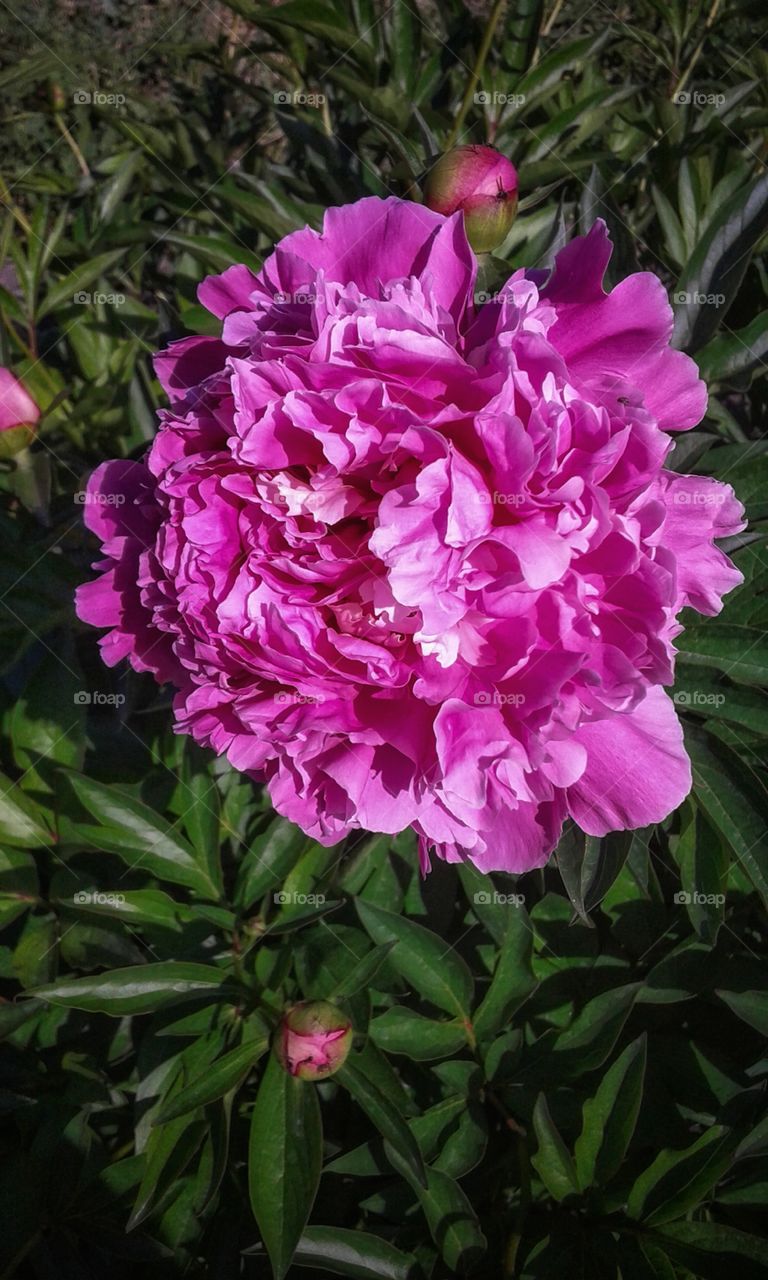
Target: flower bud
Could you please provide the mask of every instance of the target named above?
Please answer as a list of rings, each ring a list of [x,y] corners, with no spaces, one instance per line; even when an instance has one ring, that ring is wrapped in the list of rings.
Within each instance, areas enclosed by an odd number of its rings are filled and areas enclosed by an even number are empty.
[[[40,416],[40,410],[22,384],[9,369],[0,366],[0,458],[11,458],[29,446],[34,437],[37,422]]]
[[[293,1076],[306,1080],[322,1080],[334,1074],[343,1064],[351,1047],[352,1027],[350,1020],[334,1005],[325,1001],[309,1001],[296,1004],[286,1009],[276,1034],[273,1049],[281,1065]]]
[[[462,209],[467,239],[476,253],[493,251],[502,243],[511,228],[517,209],[518,180],[516,170],[508,159],[490,147],[478,145],[466,145],[454,148],[440,157],[426,177],[423,190],[425,204],[433,210],[448,216]]]

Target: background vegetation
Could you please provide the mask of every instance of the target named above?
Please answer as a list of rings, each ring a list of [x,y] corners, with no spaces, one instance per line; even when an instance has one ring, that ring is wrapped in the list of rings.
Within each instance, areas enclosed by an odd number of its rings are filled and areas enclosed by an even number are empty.
[[[24,466],[0,462],[1,785],[0,790],[0,1276],[55,1280],[188,1277],[350,1276],[445,1280],[450,1276],[645,1280],[768,1276],[765,1238],[768,820],[764,746],[768,725],[767,381],[768,71],[761,3],[643,0],[621,3],[295,0],[280,4],[1,3],[0,362],[20,374],[45,411],[38,441]],[[453,141],[492,142],[520,167],[522,211],[499,256],[509,267],[547,264],[567,237],[605,216],[616,243],[613,278],[639,267],[657,271],[676,300],[676,343],[697,357],[713,389],[706,421],[678,444],[671,465],[728,479],[747,506],[752,526],[730,546],[747,579],[716,621],[691,621],[682,641],[676,693],[696,770],[694,795],[668,822],[632,835],[587,841],[570,831],[547,870],[516,879],[442,866],[420,881],[411,838],[360,837],[326,851],[274,816],[262,791],[170,731],[169,697],[149,680],[101,667],[93,635],[74,620],[71,595],[95,556],[77,505],[86,473],[104,457],[140,453],[152,435],[160,397],[150,353],[182,333],[211,331],[194,293],[201,276],[235,261],[258,265],[277,237],[367,193],[412,195],[429,158]],[[286,1001],[332,997],[354,1017],[357,1045],[343,1073],[319,1087],[288,1080],[267,1057],[268,1032]]]

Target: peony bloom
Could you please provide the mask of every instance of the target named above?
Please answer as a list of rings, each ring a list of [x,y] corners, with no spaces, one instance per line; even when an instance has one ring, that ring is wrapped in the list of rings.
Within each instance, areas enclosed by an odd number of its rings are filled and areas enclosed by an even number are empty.
[[[40,409],[23,385],[9,369],[0,366],[0,457],[9,458],[28,446],[32,441],[37,423],[40,417]]]
[[[471,859],[482,870],[523,871],[546,862],[568,814],[591,835],[661,821],[684,799],[692,783],[680,725],[664,686],[671,683],[682,606],[713,615],[741,577],[712,540],[742,529],[742,509],[728,486],[663,469],[675,431],[695,426],[705,410],[706,391],[690,358],[668,347],[673,317],[662,285],[652,274],[634,274],[606,295],[601,284],[612,247],[601,221],[559,253],[553,273],[516,271],[493,301],[474,305],[474,262],[459,214],[446,218],[414,203],[369,198],[327,212],[322,234],[306,228],[283,239],[257,276],[240,264],[201,284],[199,299],[222,323],[221,338],[187,337],[157,357],[157,370],[171,404],[144,460],[102,463],[90,480],[86,520],[104,545],[99,577],[77,593],[80,617],[107,631],[100,644],[109,666],[122,659],[176,686],[175,725],[267,784],[275,808],[325,845],[357,829],[396,834],[410,824],[419,835],[422,858]]]
[[[295,1077],[306,1080],[320,1080],[331,1076],[342,1066],[348,1055],[352,1041],[352,1026],[350,1020],[334,1005],[326,1001],[301,1002],[286,1010],[277,1031],[273,1047],[275,1054],[285,1070]]]
[[[424,201],[429,208],[447,216],[459,211],[463,212],[466,233],[471,246],[477,253],[495,250],[507,236],[516,215],[518,196],[517,172],[511,162],[493,148],[479,145],[462,145],[442,155],[430,169],[424,183]]]

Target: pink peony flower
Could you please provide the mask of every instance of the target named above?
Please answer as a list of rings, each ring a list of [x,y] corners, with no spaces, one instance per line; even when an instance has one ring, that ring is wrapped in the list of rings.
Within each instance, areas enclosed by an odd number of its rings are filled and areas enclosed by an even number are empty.
[[[296,1003],[285,1011],[274,1040],[273,1050],[284,1069],[294,1076],[306,1080],[321,1080],[332,1075],[344,1064],[351,1047],[353,1034],[351,1021],[334,1005],[326,1001]]]
[[[664,470],[673,431],[693,427],[705,411],[706,391],[690,358],[669,348],[672,314],[661,282],[650,274],[634,274],[606,295],[601,282],[612,249],[602,222],[560,252],[553,273],[516,271],[496,299],[476,308],[473,300],[475,264],[458,214],[447,218],[410,202],[370,198],[326,213],[322,234],[304,228],[282,240],[257,276],[240,264],[201,284],[200,301],[222,321],[222,338],[187,337],[159,356],[156,369],[172,404],[144,461],[107,461],[91,476],[87,523],[104,544],[99,577],[77,593],[80,617],[108,631],[100,645],[109,666],[122,659],[176,686],[175,725],[267,784],[275,808],[325,845],[356,829],[395,834],[410,824],[418,834],[425,868],[431,851],[452,862],[469,856],[481,870],[523,871],[546,862],[568,814],[591,835],[661,821],[685,798],[692,781],[675,708],[662,687],[671,683],[682,606],[713,614],[741,577],[712,540],[742,529],[742,508],[727,485]]]

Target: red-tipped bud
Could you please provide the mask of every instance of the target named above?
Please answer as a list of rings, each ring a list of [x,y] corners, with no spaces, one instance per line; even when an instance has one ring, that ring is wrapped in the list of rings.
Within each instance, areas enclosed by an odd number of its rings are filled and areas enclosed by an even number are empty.
[[[29,446],[33,439],[40,414],[39,408],[22,384],[9,369],[0,366],[0,458],[11,458]]]
[[[424,201],[428,207],[447,216],[462,210],[468,240],[476,253],[493,251],[504,241],[515,218],[517,207],[518,182],[516,170],[508,159],[490,147],[478,145],[458,146],[442,155],[431,169],[424,183]]]
[[[334,1074],[343,1064],[350,1050],[353,1035],[351,1021],[334,1005],[325,1001],[296,1003],[285,1011],[274,1040],[273,1049],[281,1065],[293,1076],[306,1080],[322,1080]]]

